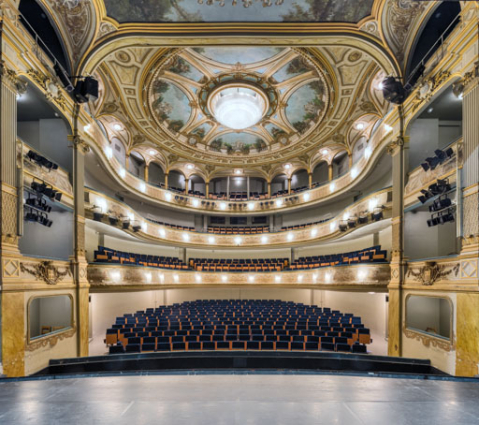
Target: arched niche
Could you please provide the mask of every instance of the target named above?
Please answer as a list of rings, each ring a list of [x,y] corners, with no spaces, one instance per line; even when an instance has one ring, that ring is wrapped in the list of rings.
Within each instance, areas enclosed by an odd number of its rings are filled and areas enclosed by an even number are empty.
[[[328,181],[329,181],[329,166],[327,162],[325,161],[321,161],[314,167],[312,177],[313,184],[321,185]]]
[[[291,177],[291,189],[294,190],[303,189],[307,189],[309,186],[309,178],[308,171],[305,169],[299,169],[295,171],[294,172]]]
[[[349,159],[348,152],[345,150],[337,153],[334,157],[332,161],[333,171],[333,179],[337,178],[343,175],[349,171]]]
[[[286,191],[287,193],[288,187],[288,179],[287,175],[283,173],[283,174],[276,175],[272,180],[271,183],[271,192],[272,196],[277,195],[285,194]]]
[[[364,152],[367,146],[368,140],[366,136],[361,136],[355,143],[352,150],[352,163],[354,164],[359,161],[364,154]]]
[[[111,138],[111,145],[114,157],[115,157],[122,166],[125,166],[126,162],[126,150],[124,145],[122,141],[116,137]]]
[[[160,186],[164,185],[165,181],[165,174],[161,165],[156,162],[150,162],[149,164],[148,179],[148,183],[155,185]]]
[[[190,176],[188,186],[188,192],[190,195],[201,196],[205,196],[206,190],[206,185],[204,179],[200,176],[196,174],[194,174]]]
[[[133,151],[131,151],[129,157],[129,172],[138,177],[142,179],[144,179],[144,172],[146,163],[144,158],[139,152]]]
[[[250,177],[250,197],[254,197],[259,196],[266,194],[267,194],[268,188],[268,184],[266,180],[266,179],[259,177]]]
[[[184,191],[185,189],[185,178],[184,174],[177,170],[171,170],[168,175],[168,187],[171,189]]]

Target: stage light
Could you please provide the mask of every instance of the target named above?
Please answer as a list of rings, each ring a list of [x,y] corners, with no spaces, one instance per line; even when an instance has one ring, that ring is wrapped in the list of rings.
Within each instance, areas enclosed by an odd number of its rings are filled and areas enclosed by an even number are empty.
[[[407,96],[406,90],[400,81],[394,77],[392,76],[386,78],[382,81],[383,89],[382,88],[383,97],[388,101],[395,104],[402,104]]]
[[[348,226],[349,228],[353,228],[356,227],[356,223],[357,221],[356,217],[353,216],[348,219]]]
[[[360,214],[358,218],[358,223],[360,224],[364,224],[368,222],[368,217],[366,213],[366,215],[362,214]]]
[[[127,229],[128,229],[130,225],[130,221],[128,220],[124,221],[122,223],[122,229],[126,230]]]
[[[434,196],[428,191],[423,189],[420,192],[424,195],[419,196],[418,199],[423,205],[428,200]]]
[[[444,209],[449,207],[453,204],[452,203],[451,199],[446,196],[448,195],[446,195],[442,196],[433,202],[433,205],[429,206],[429,211],[432,212],[436,212]]]
[[[87,77],[82,80],[78,81],[74,90],[74,97],[78,103],[86,103],[89,101],[94,101],[98,99],[99,89],[99,85],[97,80],[92,77]]]
[[[382,218],[383,220],[383,213],[382,208],[379,207],[374,210],[374,211],[371,215],[372,219],[375,221],[380,221]]]
[[[141,225],[137,224],[138,225],[132,225],[133,232],[135,232],[135,233],[140,231],[141,229]]]
[[[104,216],[105,215],[101,212],[93,212],[93,220],[96,221],[101,222]]]
[[[338,228],[339,226],[339,230],[343,232],[347,230],[348,228],[348,222],[346,221],[342,221],[341,223],[340,221]]]
[[[117,217],[109,216],[109,221],[111,225],[116,226],[118,224],[119,220]]]

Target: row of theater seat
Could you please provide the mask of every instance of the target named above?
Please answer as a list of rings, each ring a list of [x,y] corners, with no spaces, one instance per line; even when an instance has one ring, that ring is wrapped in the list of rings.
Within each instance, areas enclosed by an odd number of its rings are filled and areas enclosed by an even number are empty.
[[[260,234],[269,232],[269,226],[261,226],[239,227],[224,227],[208,226],[208,233],[219,234],[241,234],[239,235],[246,234],[244,235],[251,234]]]
[[[269,271],[281,271],[288,267],[289,260],[285,258],[275,259],[217,259],[193,258],[190,258],[189,264],[192,269],[199,271],[210,271],[235,272],[256,271],[260,272]]]
[[[311,269],[334,266],[387,261],[387,251],[381,250],[381,246],[376,246],[359,251],[339,254],[304,257],[297,258],[290,264],[288,258],[260,259],[225,259],[191,258],[187,264],[177,258],[137,254],[119,251],[100,246],[94,253],[94,262],[136,265],[181,270],[190,270],[214,272],[277,272],[285,270],[294,270]]]
[[[371,342],[369,329],[365,328],[359,317],[326,308],[276,300],[199,300],[166,306],[117,317],[114,325],[107,330],[106,341],[111,353],[154,351],[200,350],[319,350],[354,352],[366,352],[366,344]]]
[[[329,255],[317,256],[301,257],[292,262],[290,266],[290,270],[310,269],[340,265],[344,265],[375,262],[384,262],[387,258],[387,251],[381,250],[381,246],[376,246],[360,251],[355,251],[347,253]]]
[[[314,222],[307,223],[305,224],[301,224],[290,226],[284,226],[279,230],[282,232],[286,231],[303,229],[308,227],[326,222],[330,220],[331,219],[323,219],[325,220],[321,220]]]
[[[194,232],[196,231],[195,227],[183,226],[177,225],[155,220],[150,220],[157,224],[174,229],[179,230],[184,230]]]
[[[184,262],[177,258],[173,257],[169,257],[148,255],[131,253],[119,251],[100,246],[99,246],[97,251],[94,252],[94,256],[95,262],[103,262],[143,266],[164,268],[169,269],[184,270],[188,270],[188,266]]]

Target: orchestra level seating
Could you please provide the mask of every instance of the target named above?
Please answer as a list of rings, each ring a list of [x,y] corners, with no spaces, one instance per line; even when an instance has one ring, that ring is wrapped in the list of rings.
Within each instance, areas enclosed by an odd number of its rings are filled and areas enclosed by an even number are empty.
[[[269,226],[264,226],[234,227],[226,227],[212,226],[208,226],[208,233],[219,234],[244,234],[246,235],[250,234],[254,234],[269,233]]]
[[[116,318],[115,323],[106,331],[106,343],[109,347],[110,354],[162,351],[244,350],[272,350],[327,351],[367,353],[366,344],[371,343],[370,330],[361,323],[361,318],[350,314],[344,314],[336,310],[298,303],[275,300],[200,300],[148,309]]]
[[[264,272],[281,271],[287,268],[289,264],[289,260],[287,258],[273,259],[218,259],[196,258],[191,258],[189,264],[193,269],[198,271],[245,272],[251,271]]]

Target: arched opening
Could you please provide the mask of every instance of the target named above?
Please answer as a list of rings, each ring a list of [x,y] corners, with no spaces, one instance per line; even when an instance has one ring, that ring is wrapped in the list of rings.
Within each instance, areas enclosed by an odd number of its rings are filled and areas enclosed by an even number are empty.
[[[271,183],[271,195],[272,197],[285,195],[288,193],[288,178],[286,174],[281,174],[274,177]]]
[[[145,160],[141,154],[135,151],[130,152],[129,161],[129,170],[132,174],[141,179],[144,179],[145,175],[144,174],[146,164]]]
[[[212,199],[226,199],[227,193],[227,178],[225,177],[218,177],[210,180],[209,187],[209,197]]]
[[[63,68],[71,75],[71,68],[67,53],[58,30],[46,12],[36,1],[26,0],[21,0],[19,6],[19,10],[22,15],[20,20],[32,37],[36,38],[35,32],[39,36],[42,42],[39,42],[40,46],[47,56],[54,62],[58,61]],[[41,44],[45,42],[45,47]]]
[[[321,161],[314,167],[313,172],[312,178],[313,184],[313,186],[319,186],[329,181],[329,166],[327,162],[325,161]]]
[[[368,141],[366,137],[365,136],[361,136],[355,143],[353,147],[352,154],[352,163],[354,164],[358,162],[364,154],[364,152],[367,146]]]
[[[125,166],[126,160],[126,151],[125,147],[122,142],[118,138],[114,137],[111,140],[112,149],[114,157],[115,157],[122,166]]]
[[[414,47],[409,57],[409,63],[407,68],[406,81],[421,62],[429,60],[435,53],[442,43],[438,41],[442,34],[445,39],[449,35],[460,21],[457,17],[460,13],[461,9],[459,2],[445,1],[438,6],[431,15],[418,36]]]
[[[267,181],[263,178],[257,177],[250,177],[250,199],[265,199],[267,195],[268,189],[268,185]]]
[[[291,181],[291,190],[295,192],[300,192],[309,189],[309,177],[308,173],[306,169],[299,169],[301,170],[297,170],[292,174]]]
[[[333,171],[333,179],[335,179],[345,174],[349,171],[349,156],[347,152],[348,151],[342,151],[337,153],[334,157],[332,161]]]
[[[168,189],[179,192],[183,193],[185,190],[185,176],[180,172],[176,170],[172,170],[169,172],[168,181]]]
[[[165,174],[162,167],[157,163],[155,162],[150,162],[149,166],[148,179],[148,183],[158,186],[164,186],[165,180]]]
[[[194,196],[200,197],[204,197],[205,196],[206,188],[205,182],[203,178],[200,176],[195,174],[190,176],[189,181],[188,194]]]

